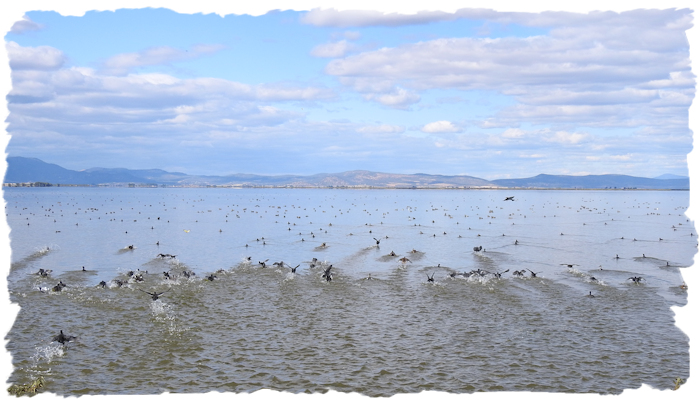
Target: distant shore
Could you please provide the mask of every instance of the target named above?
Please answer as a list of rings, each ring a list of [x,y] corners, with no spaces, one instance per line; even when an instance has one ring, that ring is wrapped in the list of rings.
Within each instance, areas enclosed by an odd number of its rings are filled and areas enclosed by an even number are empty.
[[[461,187],[455,186],[405,186],[401,185],[391,186],[305,186],[283,185],[279,186],[269,185],[244,185],[240,184],[230,185],[187,185],[125,184],[121,183],[107,184],[56,184],[41,182],[27,183],[3,183],[3,187],[32,187],[37,188],[60,187],[112,188],[198,188],[239,189],[249,188],[270,189],[362,189],[364,190],[371,189],[404,190],[571,190],[598,191],[602,190],[613,191],[689,191],[689,189],[680,188],[676,189],[672,188],[583,188],[547,187],[507,187],[465,186]]]

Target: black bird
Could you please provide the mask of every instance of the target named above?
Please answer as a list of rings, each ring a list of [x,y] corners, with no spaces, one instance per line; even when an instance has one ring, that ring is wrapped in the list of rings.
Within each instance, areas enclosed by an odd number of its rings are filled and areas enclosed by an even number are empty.
[[[260,262],[260,261],[258,262],[261,267],[264,268],[266,267],[266,263],[269,259],[264,260],[266,261]]]
[[[105,281],[102,281],[97,285],[103,288],[105,288],[107,284]]]
[[[534,278],[538,276],[536,275],[542,272],[538,272],[536,273],[534,272],[529,269],[526,269],[531,272],[531,277]]]
[[[590,298],[596,297],[592,294],[592,291],[589,291],[589,294],[586,296]]]
[[[511,197],[507,197],[503,200],[505,201],[509,201],[507,200],[514,201],[514,196],[509,196]]]
[[[52,341],[55,341],[64,344],[73,340],[77,338],[78,337],[67,335],[65,335],[62,330],[60,330],[60,334],[53,337]]]
[[[483,249],[482,246],[477,246],[479,247],[475,247],[474,246],[473,251],[478,252],[482,250]]]
[[[323,274],[322,277],[326,279],[327,283],[328,282],[332,280],[332,275],[331,271],[332,265],[331,265],[326,269],[325,269]]]
[[[433,274],[431,276],[427,276],[427,272],[426,275],[428,278],[428,280],[426,281],[430,282],[434,282],[434,277],[433,279],[434,273],[433,271]]]
[[[53,272],[51,271],[53,270],[46,270],[42,268],[40,268],[38,272],[34,274],[40,275],[42,277],[48,277],[49,273]]]
[[[573,266],[579,266],[576,264],[559,264],[562,265],[569,267],[569,268],[573,268]]]
[[[164,278],[166,279],[170,279],[172,278],[169,273],[170,272],[163,272]]]
[[[296,269],[300,266],[300,264],[295,267],[293,267],[289,266],[290,270],[291,268],[291,273],[295,273],[294,274],[296,273]]]
[[[517,270],[512,273],[515,276],[522,277],[524,274],[525,270]]]
[[[501,278],[501,275],[509,271],[509,269],[505,270],[505,271],[501,273],[497,272],[493,273],[496,278]]]
[[[52,291],[56,292],[60,292],[62,289],[66,287],[66,285],[61,281],[59,281],[59,283],[53,287],[52,286]]]
[[[153,301],[154,301],[158,300],[160,296],[169,291],[170,289],[167,290],[160,293],[155,293],[148,292],[139,288],[139,290],[148,294],[151,295]]]
[[[376,245],[379,245],[381,240],[377,239],[373,237],[373,238],[376,242]]]
[[[206,280],[213,281],[217,278],[214,274],[213,274],[210,275],[206,277],[208,279]]]
[[[633,277],[628,278],[628,280],[632,280],[634,283],[639,284],[640,284],[643,279],[644,281],[644,278],[642,277],[633,276]]]

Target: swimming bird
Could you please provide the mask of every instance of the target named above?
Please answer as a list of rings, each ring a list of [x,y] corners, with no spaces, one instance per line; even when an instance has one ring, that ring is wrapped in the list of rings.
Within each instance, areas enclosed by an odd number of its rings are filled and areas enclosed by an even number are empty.
[[[60,330],[60,334],[53,337],[52,340],[60,343],[65,345],[66,342],[68,342],[72,341],[78,337],[75,336],[65,335],[62,330]]]
[[[579,266],[576,264],[561,264],[559,265],[564,265],[570,268],[573,268],[573,266]]]
[[[479,247],[475,247],[474,246],[473,251],[478,252],[482,250],[484,248],[481,246],[477,246]]]
[[[398,260],[405,264],[406,262],[410,262],[412,263],[408,258],[404,257]]]
[[[213,281],[218,277],[213,274],[210,275],[205,278],[210,281]]]
[[[102,281],[97,285],[103,288],[105,288],[107,284],[105,281]]]
[[[634,276],[627,279],[628,280],[632,280],[634,283],[639,284],[640,284],[643,279],[645,278],[641,277]]]
[[[66,287],[66,283],[65,285],[62,281],[58,281],[60,282],[53,287],[52,286],[52,291],[57,292],[63,291],[61,290]]]
[[[397,256],[394,251],[391,251],[389,255],[387,256],[393,256],[391,257]]]
[[[49,273],[53,272],[51,271],[53,270],[46,270],[42,268],[40,268],[38,272],[34,274],[39,275],[42,277],[48,277]]]
[[[163,295],[164,293],[169,291],[170,289],[164,291],[160,293],[153,292],[153,293],[143,290],[139,288],[139,290],[150,295],[151,295],[153,301],[155,301],[159,299],[159,297]]]

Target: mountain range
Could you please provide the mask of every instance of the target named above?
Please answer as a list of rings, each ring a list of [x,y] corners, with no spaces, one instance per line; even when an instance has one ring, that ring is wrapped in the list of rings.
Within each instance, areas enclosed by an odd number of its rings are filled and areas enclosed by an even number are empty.
[[[129,184],[155,186],[262,186],[285,187],[364,187],[387,188],[495,188],[504,187],[511,188],[614,189],[689,189],[689,178],[668,174],[653,178],[648,178],[614,174],[578,176],[540,174],[531,178],[489,180],[463,175],[395,174],[358,170],[339,173],[325,173],[306,176],[294,175],[281,175],[271,176],[248,174],[234,174],[222,176],[200,176],[154,169],[137,170],[122,168],[92,168],[80,171],[70,170],[35,158],[17,157],[7,157],[8,166],[4,182],[6,185],[18,183],[32,183],[36,182],[65,185],[125,185]]]

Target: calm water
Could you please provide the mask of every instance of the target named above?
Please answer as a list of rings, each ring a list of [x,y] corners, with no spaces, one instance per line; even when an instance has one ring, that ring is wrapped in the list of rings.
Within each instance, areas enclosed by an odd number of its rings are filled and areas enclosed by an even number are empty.
[[[4,189],[12,252],[8,280],[11,301],[22,308],[7,338],[14,368],[8,382],[23,384],[43,375],[47,391],[58,395],[226,392],[249,392],[264,388],[299,393],[335,391],[381,396],[430,390],[460,393],[483,391],[538,391],[616,394],[644,383],[660,389],[673,388],[673,379],[689,375],[689,338],[675,326],[670,306],[687,304],[681,270],[690,266],[697,249],[697,232],[685,216],[690,193],[670,191],[514,191],[34,188]],[[51,339],[61,331],[78,337],[64,346]],[[473,271],[501,272],[500,279],[493,274],[453,275]],[[332,265],[330,283],[321,276],[325,268]],[[61,281],[67,285],[60,293],[50,290]],[[128,277],[130,271],[143,276],[142,283]],[[47,278],[34,274],[40,269],[52,270]],[[145,292],[165,293],[155,302]],[[639,285],[628,278],[643,277]],[[511,274],[524,269],[522,278]]]

